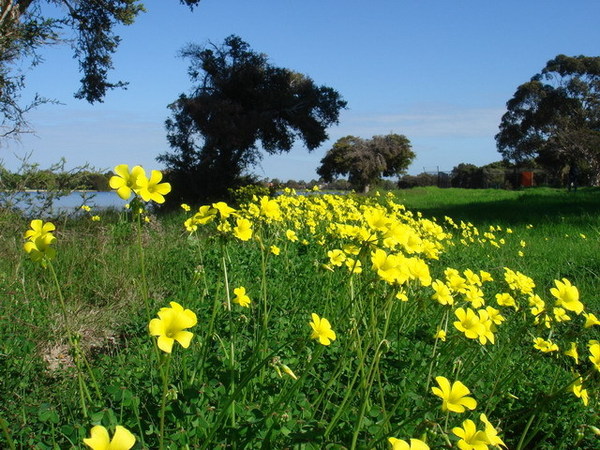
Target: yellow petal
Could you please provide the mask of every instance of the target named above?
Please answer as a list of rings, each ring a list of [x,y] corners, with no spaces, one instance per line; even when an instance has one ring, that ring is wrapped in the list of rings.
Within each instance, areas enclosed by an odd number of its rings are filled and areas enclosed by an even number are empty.
[[[129,168],[127,164],[119,164],[121,165],[117,165],[114,169],[114,171],[116,174],[126,180],[129,176]]]
[[[154,318],[156,319],[152,319],[149,323],[149,331],[151,335],[156,336],[164,335],[165,334],[165,330],[164,323],[162,320],[158,319]]]
[[[188,331],[179,331],[179,332],[175,334],[174,339],[184,348],[188,348],[190,344],[191,340],[193,336],[193,333]]]
[[[110,440],[108,432],[103,426],[94,426],[90,432],[90,438],[83,439],[84,443],[94,450],[104,450],[108,449],[110,444]]]
[[[133,434],[125,428],[121,426],[117,425],[115,431],[113,438],[110,445],[110,450],[129,450],[134,445],[136,440]]]
[[[174,342],[174,338],[169,338],[163,335],[162,335],[158,337],[157,344],[160,350],[161,350],[167,353],[171,353]]]

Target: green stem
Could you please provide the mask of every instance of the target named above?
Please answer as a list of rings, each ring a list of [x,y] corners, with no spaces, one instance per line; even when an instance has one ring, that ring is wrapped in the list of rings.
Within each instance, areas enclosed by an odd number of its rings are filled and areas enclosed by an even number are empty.
[[[140,264],[141,278],[141,285],[142,295],[147,316],[148,323],[151,319],[151,316],[149,304],[148,285],[147,281],[145,263],[145,256],[143,248],[141,215],[138,207],[136,204],[137,211],[134,211],[136,218],[137,237],[139,253]]]
[[[171,361],[171,355],[167,354],[166,368],[164,370],[163,374],[162,397],[160,413],[159,417],[160,421],[159,438],[159,449],[162,450],[164,447],[164,432],[165,414],[167,398],[168,388],[168,381],[170,369]]]
[[[222,263],[224,278],[226,297],[227,301],[226,305],[227,307],[230,331],[231,335],[230,340],[230,353],[229,357],[230,361],[230,378],[231,382],[230,387],[230,391],[232,394],[235,390],[235,325],[233,321],[228,274],[226,260],[226,250],[224,242],[222,245]],[[231,425],[234,426],[236,421],[235,414],[235,400],[231,405]]]

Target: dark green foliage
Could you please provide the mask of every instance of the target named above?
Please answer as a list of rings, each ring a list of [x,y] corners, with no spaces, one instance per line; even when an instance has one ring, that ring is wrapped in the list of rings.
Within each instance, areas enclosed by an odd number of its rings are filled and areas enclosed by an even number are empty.
[[[91,103],[102,101],[108,90],[126,86],[125,82],[108,80],[108,76],[113,67],[112,57],[120,42],[119,36],[115,34],[114,28],[119,25],[130,25],[145,8],[141,0],[80,0],[71,2],[64,0],[11,0],[0,2],[0,137],[14,137],[27,129],[26,113],[36,106],[51,101],[37,94],[31,103],[26,105],[20,103],[20,93],[25,85],[25,71],[22,67],[37,65],[41,60],[38,54],[40,48],[62,42],[67,39],[71,40],[75,57],[78,61],[80,70],[82,74],[81,85],[75,96]],[[180,0],[181,3],[192,8],[201,0]],[[65,30],[71,30],[74,36],[64,35]],[[55,16],[48,15],[48,11],[54,11],[59,10]]]
[[[364,139],[353,136],[347,136],[338,140],[323,158],[317,172],[325,181],[329,182],[339,176],[347,176],[350,183],[354,188],[362,192],[367,192],[371,184],[375,183],[383,176],[398,176],[404,173],[416,155],[411,149],[410,140],[403,135],[390,134],[383,136],[375,136],[370,139]]]
[[[496,136],[498,150],[505,159],[518,162],[535,157],[544,166],[558,171],[566,165],[583,165],[592,173],[596,185],[600,179],[600,78],[600,57],[595,57],[559,55],[547,63],[545,68],[525,83],[518,87],[512,99],[507,102],[507,111],[502,118],[499,132]]]
[[[398,181],[398,187],[402,189],[410,188],[415,187],[434,186],[438,186],[439,174],[432,174],[424,172],[415,176],[413,175],[403,175]]]
[[[288,69],[276,67],[269,63],[266,56],[250,49],[249,45],[237,36],[229,36],[222,46],[201,47],[192,44],[182,51],[182,56],[190,59],[189,74],[194,87],[189,95],[182,94],[170,107],[173,116],[166,122],[169,143],[174,151],[159,156],[158,160],[165,163],[169,170],[168,177],[174,188],[169,200],[173,202],[197,203],[202,200],[224,197],[228,189],[246,184],[242,178],[244,171],[258,162],[262,156],[257,143],[270,154],[290,151],[296,138],[302,140],[310,152],[327,139],[326,128],[338,122],[339,111],[347,105],[331,87],[318,86],[308,77]]]

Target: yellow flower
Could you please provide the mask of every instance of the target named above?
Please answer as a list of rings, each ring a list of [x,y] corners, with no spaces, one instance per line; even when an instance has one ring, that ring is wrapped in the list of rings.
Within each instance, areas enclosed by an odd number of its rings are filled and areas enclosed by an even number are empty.
[[[332,250],[327,252],[327,256],[329,257],[330,264],[333,266],[338,266],[338,267],[342,265],[346,259],[346,255],[345,254],[342,250],[338,249],[337,249]]]
[[[33,241],[37,238],[51,232],[55,231],[55,227],[53,223],[49,222],[44,223],[41,219],[35,219],[30,222],[30,229],[24,233],[24,238]]]
[[[556,305],[564,308],[567,310],[572,311],[579,315],[584,310],[584,305],[579,300],[579,293],[577,287],[571,285],[570,281],[563,277],[562,281],[554,280],[555,288],[550,289],[551,294],[556,298]]]
[[[434,334],[434,338],[442,341],[446,341],[447,334],[445,330],[441,329],[438,329],[436,333]]]
[[[547,353],[560,350],[559,349],[559,347],[554,343],[549,340],[545,340],[540,337],[536,337],[538,338],[534,338],[534,348],[535,348],[545,353]]]
[[[234,288],[234,293],[236,297],[234,297],[233,302],[243,307],[249,307],[251,300],[247,294],[246,295],[246,291],[245,287]]]
[[[498,447],[502,446],[506,448],[507,447],[503,440],[498,436],[498,432],[496,429],[487,418],[485,414],[481,413],[480,416],[480,420],[484,423],[485,427],[484,434],[485,432],[486,437],[489,442],[489,444],[493,446]]]
[[[129,170],[129,166],[126,164],[120,164],[113,169],[116,175],[111,177],[109,181],[109,184],[111,188],[116,190],[118,195],[124,200],[127,200],[131,195],[133,190],[134,191],[138,189],[137,181],[140,176],[145,176],[144,169],[139,165],[132,168],[131,173]]]
[[[320,318],[317,314],[313,313],[311,315],[312,321],[309,323],[313,331],[310,338],[318,340],[323,345],[330,345],[331,341],[336,340],[336,334],[331,328],[330,322],[324,318]]]
[[[435,292],[431,297],[434,301],[435,300],[443,305],[453,305],[454,301],[450,290],[447,285],[440,280],[435,280],[431,285]]]
[[[158,313],[159,318],[152,319],[149,324],[149,330],[151,335],[158,336],[157,344],[160,349],[167,353],[171,353],[173,345],[175,341],[179,342],[184,348],[188,348],[194,333],[184,330],[196,325],[197,321],[196,314],[190,310],[184,308],[176,302],[170,302],[171,307],[165,307],[160,309]]]
[[[213,205],[211,206],[218,211],[222,219],[226,219],[232,214],[235,212],[235,209],[230,207],[224,202],[219,202],[211,204]]]
[[[514,298],[508,293],[499,293],[495,295],[495,296],[497,304],[501,306],[514,307],[516,311],[517,309],[518,311],[518,307]]]
[[[576,364],[580,363],[579,362],[579,357],[577,349],[577,346],[575,342],[571,342],[571,346],[569,350],[565,351],[564,354],[573,358],[574,359]]]
[[[298,238],[295,232],[296,231],[291,230],[287,229],[289,230],[286,230],[286,235],[287,239],[293,242],[296,241],[298,241]]]
[[[136,440],[133,434],[125,428],[117,424],[112,441],[110,438],[107,430],[102,426],[95,426],[91,429],[89,438],[83,439],[83,442],[93,450],[128,450],[135,445]]]
[[[455,312],[455,314],[459,320],[453,323],[458,330],[464,333],[467,338],[472,339],[478,339],[482,335],[486,333],[485,325],[481,323],[480,318],[471,308],[467,308],[466,312],[463,308],[458,308]]]
[[[83,205],[79,208],[84,211],[89,212],[91,211],[91,207],[87,205]]]
[[[488,306],[487,308],[486,306],[486,311],[490,320],[496,325],[498,325],[502,323],[505,319],[501,314],[500,311],[490,306]]]
[[[589,348],[591,356],[590,355],[589,360],[593,363],[596,368],[596,369],[600,371],[600,344],[598,343],[592,343]]]
[[[490,443],[485,432],[481,430],[477,430],[474,422],[468,419],[462,423],[462,427],[453,427],[452,432],[461,439],[457,443],[458,447],[463,450],[483,450],[488,449],[488,445]]]
[[[280,248],[274,245],[271,245],[270,248],[270,252],[275,255],[279,255],[281,250],[280,249]]]
[[[484,283],[487,281],[494,281],[491,274],[490,273],[485,271],[486,270],[480,270],[479,273],[479,278],[480,278],[482,283]]]
[[[558,307],[554,307],[553,310],[553,314],[556,322],[561,322],[570,320],[570,316],[566,313],[565,309]]]
[[[264,216],[268,219],[276,220],[277,221],[281,219],[281,210],[277,201],[270,199],[266,196],[262,196],[260,200],[260,214]]]
[[[600,325],[600,320],[592,313],[583,313],[584,317],[585,317],[586,321],[584,325],[584,328],[589,328],[596,325]]]
[[[95,215],[91,217],[91,220],[96,222],[101,220],[101,217],[97,215]]]
[[[233,229],[233,233],[235,237],[243,241],[249,240],[252,236],[252,223],[247,219],[241,218],[236,220],[236,225]]]
[[[583,381],[582,377],[580,377],[571,385],[571,389],[575,396],[581,399],[584,404],[584,406],[587,406],[589,401],[589,396],[587,391],[583,386]]]
[[[138,188],[136,192],[138,193],[144,202],[153,201],[160,204],[165,203],[164,195],[168,194],[171,190],[171,185],[168,183],[160,183],[162,179],[162,173],[157,170],[152,170],[150,178],[148,179],[143,171],[137,178],[137,182]]]
[[[442,411],[449,411],[458,413],[462,413],[467,409],[472,410],[476,408],[477,404],[476,400],[467,396],[471,392],[461,381],[455,381],[451,386],[448,379],[439,375],[436,379],[439,387],[432,387],[433,394],[439,397],[443,400],[442,407]]]
[[[184,211],[189,212],[191,209],[192,208],[188,205],[184,203],[180,205],[183,210],[184,208]]]
[[[29,254],[30,258],[35,262],[40,262],[44,268],[46,263],[55,256],[56,250],[51,246],[56,239],[52,232],[56,227],[50,222],[45,223],[37,218],[30,223],[31,229],[25,232],[24,236],[27,240],[23,245],[25,252]]]
[[[392,450],[429,450],[430,448],[426,443],[418,439],[411,438],[409,443],[403,440],[398,439],[393,437],[389,437],[388,441],[392,446]]]

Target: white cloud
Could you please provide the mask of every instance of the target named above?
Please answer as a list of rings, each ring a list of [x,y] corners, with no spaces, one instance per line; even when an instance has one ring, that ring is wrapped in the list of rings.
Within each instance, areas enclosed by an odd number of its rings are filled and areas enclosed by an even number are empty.
[[[499,108],[472,108],[444,105],[415,105],[402,112],[394,113],[364,114],[356,114],[350,111],[343,115],[340,126],[335,129],[335,135],[341,136],[350,134],[368,138],[373,135],[386,134],[392,132],[406,135],[411,141],[420,138],[470,138],[494,136],[497,132],[499,123],[504,110]]]

